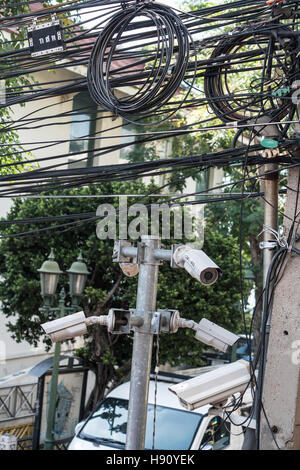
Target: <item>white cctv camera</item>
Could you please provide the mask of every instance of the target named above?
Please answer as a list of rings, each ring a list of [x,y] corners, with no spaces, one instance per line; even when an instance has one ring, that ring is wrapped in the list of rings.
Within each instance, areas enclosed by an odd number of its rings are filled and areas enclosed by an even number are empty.
[[[204,318],[199,322],[197,328],[195,338],[198,340],[223,352],[226,352],[229,346],[233,346],[239,339],[239,336],[236,335],[214,323]]]
[[[181,318],[178,311],[174,311],[171,318],[170,325],[170,331],[175,334],[178,330],[178,328],[188,328],[192,329],[196,331],[195,338],[196,339],[223,352],[226,352],[229,346],[233,346],[239,339],[239,336],[234,334],[222,327],[204,318],[198,323],[192,320]]]
[[[186,246],[182,245],[177,248],[173,254],[173,258],[176,264],[180,267],[184,268],[189,274],[200,282],[205,285],[212,285],[218,278],[221,270],[202,250],[198,250],[190,248]]]
[[[45,323],[41,325],[45,333],[49,335],[53,343],[67,340],[79,336],[87,334],[87,326],[92,325],[102,325],[108,327],[108,331],[113,332],[115,324],[115,310],[111,309],[108,315],[93,316],[86,318],[84,312],[82,311],[51,321]]]
[[[212,371],[200,375],[169,387],[170,391],[176,394],[181,404],[188,410],[192,410],[208,404],[221,406],[225,404],[229,397],[234,394],[240,392],[244,392],[250,380],[250,366],[248,362],[243,360],[239,360],[230,364],[222,366]]]
[[[45,323],[41,325],[45,333],[49,335],[53,343],[62,341],[73,338],[73,337],[83,335],[87,333],[86,318],[83,311],[82,311],[51,321]]]

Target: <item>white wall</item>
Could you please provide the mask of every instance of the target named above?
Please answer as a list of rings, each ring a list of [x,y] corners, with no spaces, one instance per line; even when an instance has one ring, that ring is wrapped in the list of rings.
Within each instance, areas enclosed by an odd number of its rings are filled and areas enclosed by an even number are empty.
[[[37,122],[18,132],[21,143],[32,142],[34,144],[25,148],[29,149],[39,145],[33,142],[48,140],[60,140],[68,139],[70,135],[70,124],[50,126],[47,128],[33,128],[41,123],[38,121],[43,117],[49,118],[42,123],[51,123],[55,115],[72,109],[72,95],[64,95],[62,96],[49,99],[33,101],[22,107],[19,105],[12,107],[12,119],[18,120],[29,113],[35,112],[34,116],[37,118]],[[44,345],[41,342],[38,347],[31,346],[25,341],[18,343],[12,339],[6,327],[6,323],[13,320],[7,318],[0,311],[0,378],[17,373],[18,371],[32,367],[53,353],[54,352],[46,353]],[[69,70],[61,69],[55,75],[50,72],[41,72],[35,76],[38,81],[43,82],[66,79],[79,75]],[[56,155],[69,152],[69,142],[68,142],[34,152],[36,158],[40,158]],[[12,204],[12,200],[8,198],[0,198],[0,217],[5,216]],[[63,160],[55,159],[48,162],[41,162],[40,167],[44,167],[50,164],[53,165],[61,163]],[[45,107],[56,102],[56,106],[38,111],[40,107]],[[62,351],[71,353],[72,349],[68,346],[64,346]],[[71,121],[70,117],[62,117],[59,122]],[[67,158],[63,161],[67,162]]]

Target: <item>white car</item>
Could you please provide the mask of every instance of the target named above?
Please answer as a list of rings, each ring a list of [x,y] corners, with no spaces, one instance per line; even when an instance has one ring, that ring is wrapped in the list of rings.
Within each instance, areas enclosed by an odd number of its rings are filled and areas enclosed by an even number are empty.
[[[197,409],[193,411],[188,411],[181,406],[176,396],[167,389],[173,382],[157,381],[157,388],[155,436],[154,449],[159,450],[215,450],[226,449],[235,450],[240,449],[243,441],[243,434],[242,429],[222,420],[222,418],[208,415],[209,405]],[[68,450],[100,450],[125,449],[129,392],[130,382],[126,382],[110,392],[85,421],[78,424],[75,429],[75,436],[69,445]],[[153,437],[155,381],[150,379],[145,449],[152,449]],[[231,434],[231,426],[235,428]]]

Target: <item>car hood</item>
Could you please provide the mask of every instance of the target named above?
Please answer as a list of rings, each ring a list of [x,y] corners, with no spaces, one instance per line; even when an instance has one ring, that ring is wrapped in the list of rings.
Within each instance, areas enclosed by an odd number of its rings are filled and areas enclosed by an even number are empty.
[[[80,439],[79,437],[74,437],[68,447],[68,450],[110,450],[114,449],[116,450],[120,450],[119,448],[108,446],[84,439]]]

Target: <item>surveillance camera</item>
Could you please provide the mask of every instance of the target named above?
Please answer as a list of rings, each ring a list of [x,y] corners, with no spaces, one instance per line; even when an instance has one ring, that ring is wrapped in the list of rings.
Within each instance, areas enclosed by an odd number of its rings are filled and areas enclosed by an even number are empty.
[[[239,336],[234,334],[220,326],[204,318],[198,323],[190,319],[181,318],[178,311],[173,311],[171,316],[170,323],[170,331],[175,334],[178,330],[178,328],[188,328],[192,329],[196,331],[195,338],[196,339],[223,352],[226,352],[229,346],[233,346],[239,339]]]
[[[177,248],[173,254],[173,258],[176,264],[180,267],[184,268],[189,274],[200,282],[205,285],[212,285],[218,279],[221,269],[201,250],[192,249],[186,246],[181,245]]]
[[[250,366],[248,362],[243,360],[239,360],[230,364],[222,366],[214,370],[171,386],[168,389],[178,397],[181,404],[188,410],[192,410],[208,404],[215,405],[224,405],[230,396],[236,393],[245,391],[250,379]]]
[[[221,351],[226,352],[229,346],[233,346],[239,339],[239,336],[236,335],[214,323],[204,318],[198,323],[195,338],[200,341]]]
[[[81,311],[49,322],[47,322],[41,325],[45,333],[49,335],[53,343],[62,341],[73,338],[73,337],[83,335],[87,333],[86,318],[83,311]]]

